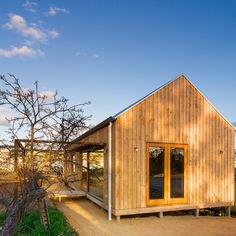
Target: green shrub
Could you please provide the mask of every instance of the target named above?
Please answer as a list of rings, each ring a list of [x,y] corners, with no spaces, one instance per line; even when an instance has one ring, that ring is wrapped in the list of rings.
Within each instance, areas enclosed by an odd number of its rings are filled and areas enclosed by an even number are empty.
[[[6,214],[5,213],[1,213],[0,216],[0,227],[4,225],[6,217]]]
[[[45,229],[40,220],[40,214],[38,210],[35,210],[25,214],[21,222],[17,227],[16,232],[16,236],[74,236],[78,235],[74,230],[67,222],[65,216],[61,212],[54,208],[49,208],[50,227],[49,229]],[[5,215],[0,215],[0,224],[4,225]]]

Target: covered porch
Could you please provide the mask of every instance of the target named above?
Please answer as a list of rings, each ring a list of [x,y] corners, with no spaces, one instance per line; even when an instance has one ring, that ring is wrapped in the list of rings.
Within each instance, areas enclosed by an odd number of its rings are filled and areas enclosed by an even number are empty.
[[[65,154],[64,171],[65,177],[73,184],[74,190],[67,191],[59,191],[55,190],[54,194],[59,200],[63,198],[73,198],[78,197],[85,196],[89,199],[94,202],[101,207],[106,208],[105,204],[107,203],[107,151],[106,144],[100,143],[85,142],[83,143],[75,143],[69,146],[69,149],[67,149]]]

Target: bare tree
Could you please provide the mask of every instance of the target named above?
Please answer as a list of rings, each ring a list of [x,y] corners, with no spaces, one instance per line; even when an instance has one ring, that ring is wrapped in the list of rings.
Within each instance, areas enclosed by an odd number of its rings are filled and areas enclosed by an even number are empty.
[[[14,192],[14,196],[10,197],[10,200],[0,196],[0,202],[4,203],[8,208],[8,213],[6,221],[1,234],[5,236],[14,234],[17,223],[19,223],[25,211],[32,203],[45,197],[47,188],[56,182],[60,182],[70,187],[69,182],[64,178],[62,164],[64,159],[63,152],[63,146],[90,127],[86,124],[90,117],[84,114],[83,107],[89,104],[89,102],[71,106],[69,104],[69,100],[63,97],[59,97],[57,93],[46,93],[39,90],[38,82],[36,81],[33,89],[27,89],[23,88],[18,79],[13,75],[0,76],[0,80],[3,84],[0,90],[0,106],[8,106],[12,111],[12,117],[7,119],[11,125],[8,132],[15,146],[14,153],[10,152],[8,161],[6,157],[0,164],[3,166],[8,167],[7,161],[13,162],[15,179],[19,182]],[[6,148],[9,146],[2,140]]]

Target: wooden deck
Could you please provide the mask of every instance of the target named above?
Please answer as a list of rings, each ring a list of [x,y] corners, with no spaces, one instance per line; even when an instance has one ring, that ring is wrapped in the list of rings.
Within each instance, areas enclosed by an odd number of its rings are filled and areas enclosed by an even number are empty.
[[[61,191],[55,190],[50,192],[49,194],[49,198],[56,199],[58,199],[59,202],[61,202],[62,198],[76,198],[86,196],[86,193],[83,191],[79,189],[75,190],[59,190]]]
[[[191,204],[177,204],[173,205],[157,206],[147,207],[143,208],[125,209],[113,209],[112,213],[116,216],[129,215],[141,214],[152,213],[158,213],[174,211],[191,210],[196,210],[196,216],[200,210],[198,209],[211,208],[225,207],[229,208],[234,204],[231,202],[222,202],[220,203],[214,203],[193,205]]]

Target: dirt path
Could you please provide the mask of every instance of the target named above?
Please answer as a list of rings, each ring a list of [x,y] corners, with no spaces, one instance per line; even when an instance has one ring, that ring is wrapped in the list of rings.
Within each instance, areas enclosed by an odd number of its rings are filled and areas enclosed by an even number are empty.
[[[109,235],[116,236],[152,236],[156,235],[165,236],[213,236],[221,236],[232,235],[236,236],[236,218],[223,217],[203,216],[198,218],[189,215],[185,216],[165,216],[161,219],[155,216],[151,216],[132,218],[122,218],[120,222],[114,220],[110,222],[108,221],[106,212],[87,199],[79,199],[81,200],[65,201],[66,202],[56,204],[59,210],[63,211],[69,222],[80,235],[81,236],[105,236]]]

